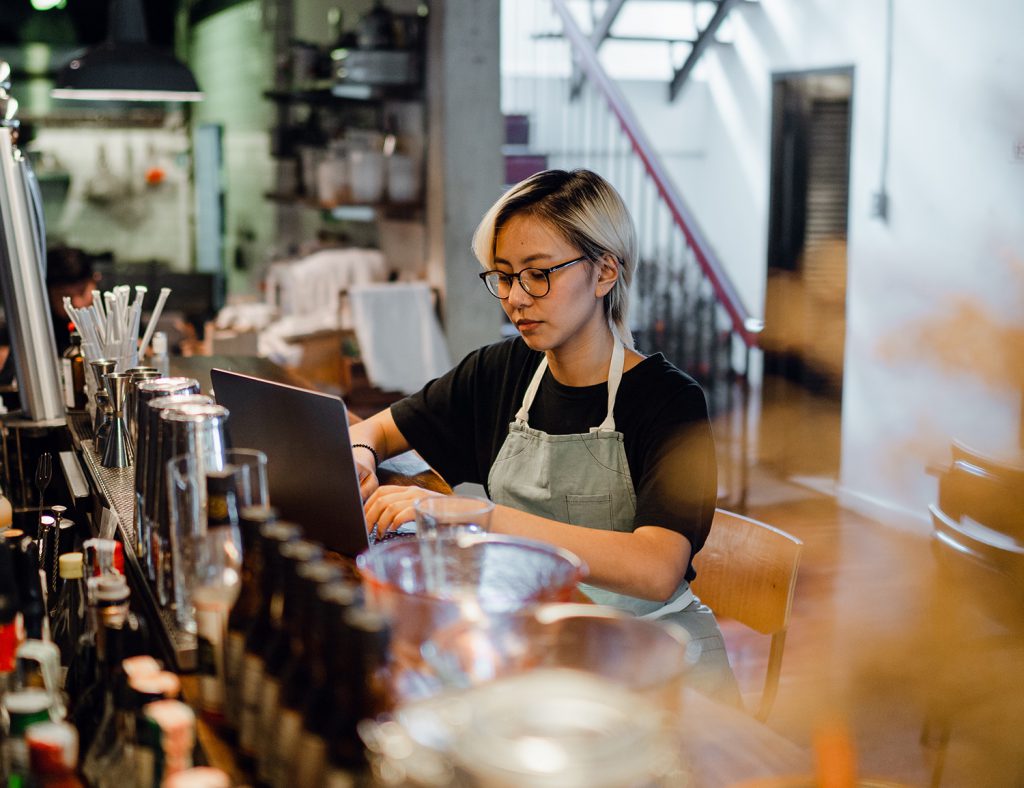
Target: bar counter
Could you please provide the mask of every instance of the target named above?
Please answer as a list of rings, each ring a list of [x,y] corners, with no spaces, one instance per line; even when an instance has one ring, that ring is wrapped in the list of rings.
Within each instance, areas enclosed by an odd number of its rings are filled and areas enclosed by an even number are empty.
[[[740,711],[720,705],[690,690],[686,690],[679,730],[684,768],[692,786],[717,786],[809,772],[810,764],[807,754],[771,730]],[[193,708],[199,708],[199,681],[195,670],[195,637],[178,630],[169,614],[158,607],[132,550],[125,550],[127,574],[133,589],[133,606],[151,622],[157,622],[158,656],[182,674],[182,693]],[[103,469],[83,417],[69,418],[70,430],[95,498],[95,523],[104,522],[104,509],[116,515],[121,540],[127,545],[134,544],[133,519],[133,469]],[[203,391],[210,391],[209,370],[217,367],[300,386],[305,382],[264,358],[196,357],[174,360],[172,374],[189,376],[200,380]],[[381,482],[393,484],[413,484],[448,494],[452,489],[416,455],[404,455],[381,464]],[[208,722],[197,715],[197,736],[204,761],[227,772],[236,784],[248,784],[254,776],[241,770],[234,751]],[[353,561],[334,555],[352,577],[356,574]]]

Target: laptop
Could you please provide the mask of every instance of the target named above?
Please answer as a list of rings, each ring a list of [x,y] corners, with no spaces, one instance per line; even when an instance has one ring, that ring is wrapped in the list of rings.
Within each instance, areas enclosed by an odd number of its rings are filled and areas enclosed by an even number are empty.
[[[283,519],[301,525],[307,538],[320,542],[329,549],[351,557],[367,549],[369,544],[357,473],[350,445],[347,414],[344,402],[338,397],[221,369],[213,368],[211,374],[215,400],[231,412],[226,424],[229,443],[233,447],[259,449],[267,454],[269,500]]]

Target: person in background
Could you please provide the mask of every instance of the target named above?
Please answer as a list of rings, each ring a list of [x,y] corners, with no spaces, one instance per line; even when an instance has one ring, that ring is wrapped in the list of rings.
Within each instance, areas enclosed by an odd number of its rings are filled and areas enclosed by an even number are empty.
[[[92,304],[92,290],[99,288],[99,276],[94,269],[94,258],[81,249],[67,246],[58,246],[50,249],[47,254],[47,265],[46,280],[49,305],[58,354],[62,353],[70,344],[69,318],[64,309],[63,298],[69,297],[74,308],[83,308]]]
[[[354,456],[359,469],[367,522],[379,532],[413,520],[415,500],[435,493],[414,487],[378,486],[375,462],[413,448],[451,484],[483,483],[496,506],[491,518],[491,531],[548,542],[576,553],[591,569],[584,591],[593,601],[684,626],[701,652],[689,682],[713,697],[736,704],[739,696],[714,614],[688,588],[695,575],[692,560],[707,539],[716,505],[717,481],[715,450],[705,397],[699,385],[659,354],[646,357],[634,350],[628,321],[629,287],[639,259],[634,223],[616,190],[594,172],[550,170],[536,174],[512,188],[489,209],[476,230],[472,247],[484,270],[479,277],[518,330],[518,336],[470,353],[457,367],[411,396],[351,428]]]

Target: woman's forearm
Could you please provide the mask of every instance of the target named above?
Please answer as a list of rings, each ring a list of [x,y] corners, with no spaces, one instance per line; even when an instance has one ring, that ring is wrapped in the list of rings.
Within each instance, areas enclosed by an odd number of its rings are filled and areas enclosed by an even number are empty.
[[[365,420],[350,426],[349,433],[352,444],[363,444],[371,446],[381,460],[391,457],[406,451],[411,447],[399,430],[389,409],[385,409]]]
[[[657,526],[641,526],[631,533],[599,530],[554,521],[504,506],[496,506],[491,519],[491,531],[538,540],[564,548],[574,553],[586,562],[590,572],[587,582],[605,589],[649,600],[664,601],[675,591],[684,575],[689,562],[691,546],[683,535]]]

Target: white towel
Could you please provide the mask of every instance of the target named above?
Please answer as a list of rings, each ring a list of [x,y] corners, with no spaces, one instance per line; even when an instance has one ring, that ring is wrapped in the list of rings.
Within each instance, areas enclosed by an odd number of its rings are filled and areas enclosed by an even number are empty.
[[[385,284],[356,285],[349,289],[353,321],[361,356],[369,379],[377,387],[386,390],[396,390],[408,394],[419,390],[424,384],[448,371],[451,365],[448,349],[438,321],[427,284],[420,282],[397,282]]]

